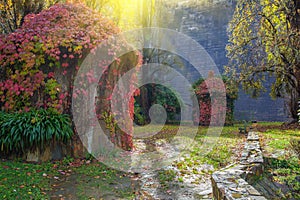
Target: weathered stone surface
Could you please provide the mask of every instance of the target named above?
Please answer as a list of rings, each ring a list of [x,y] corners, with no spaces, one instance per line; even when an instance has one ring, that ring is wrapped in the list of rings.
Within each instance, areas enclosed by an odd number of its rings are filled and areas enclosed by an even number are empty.
[[[259,135],[255,132],[249,132],[244,148],[241,159],[239,164],[232,165],[228,166],[223,169],[212,174],[211,178],[213,191],[213,195],[216,200],[232,200],[237,199],[242,200],[246,199],[261,200],[266,200],[266,198],[264,197],[252,186],[249,183],[254,177],[259,176],[263,173],[263,157],[259,142]]]
[[[248,134],[247,141],[259,141],[259,136],[254,132],[249,132]]]
[[[52,159],[59,159],[55,157],[54,156],[53,152],[55,152],[53,146],[52,148],[49,144],[42,149],[42,150],[38,148],[34,149],[36,150],[29,151],[26,153],[26,157],[25,158],[27,162],[43,162],[50,161]],[[62,151],[57,152],[58,155],[61,152]]]
[[[204,196],[208,195],[212,193],[212,189],[210,187],[210,189],[202,191],[199,193],[197,194],[200,196]]]
[[[29,162],[38,162],[39,160],[39,156],[40,154],[38,150],[34,150],[36,151],[29,151],[26,156],[26,161]]]
[[[266,198],[262,196],[251,196],[247,199],[256,200],[266,200]]]
[[[261,193],[265,194],[265,197],[268,199],[286,199],[286,197],[284,194],[288,193],[290,191],[289,188],[284,186],[279,183],[274,182],[267,177],[263,177],[263,178],[256,181],[253,185],[256,189],[258,191]]]
[[[250,195],[259,196],[261,195],[255,188],[251,187],[250,188],[248,185],[247,190]]]
[[[249,164],[258,163],[263,163],[263,157],[262,152],[260,148],[259,139],[258,134],[254,132],[249,132],[248,134],[247,141],[245,144],[244,149],[242,153],[241,159],[240,163],[245,165]]]
[[[137,195],[136,199],[175,199],[186,200],[207,199],[212,200],[212,191],[210,177],[209,172],[214,170],[214,166],[207,164],[202,165],[187,167],[185,170],[179,169],[177,165],[169,165],[162,168],[164,170],[171,170],[176,173],[176,177],[172,181],[168,181],[168,188],[169,189],[165,190],[160,181],[158,171],[146,170],[142,171],[138,176],[139,184],[139,191]],[[136,147],[135,151],[144,151],[146,147],[145,141],[141,139],[136,139],[135,142]],[[159,140],[155,142],[153,147],[156,150],[163,150],[162,147],[167,145],[167,142],[164,140]],[[183,161],[185,160],[182,156],[177,160]],[[180,176],[181,181],[177,181]],[[196,171],[200,173],[194,173],[193,171]],[[184,156],[188,157],[189,153]],[[135,158],[134,154],[131,158]],[[145,160],[144,154],[143,156],[143,160]],[[163,147],[167,150],[169,148]]]
[[[45,162],[51,160],[52,156],[52,154],[50,146],[47,146],[41,153],[39,160],[42,162]]]

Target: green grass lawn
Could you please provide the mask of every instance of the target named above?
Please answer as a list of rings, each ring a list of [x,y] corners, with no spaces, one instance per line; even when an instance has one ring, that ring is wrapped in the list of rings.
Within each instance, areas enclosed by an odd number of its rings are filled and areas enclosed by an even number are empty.
[[[52,163],[40,164],[42,165],[31,164],[14,161],[0,161],[0,199],[45,199],[47,196],[47,192],[51,190],[50,181],[49,177],[47,177],[47,174],[57,175],[56,171],[52,169]]]
[[[279,191],[284,194],[286,199],[294,198],[295,199],[300,199],[300,161],[290,142],[296,140],[300,140],[300,130],[297,129],[293,130],[283,130],[275,128],[276,129],[269,129],[262,133],[261,134],[261,143],[263,144],[264,156],[267,161],[266,172],[266,176],[270,177],[273,181],[282,185],[284,189]],[[285,189],[287,191],[282,191]]]
[[[8,161],[2,160],[0,163],[0,199],[7,199],[11,200],[16,199],[60,199],[65,196],[69,199],[93,199],[94,197],[98,197],[97,199],[106,195],[112,196],[113,195],[125,199],[132,199],[134,193],[130,184],[119,184],[122,183],[130,183],[131,174],[126,173],[111,169],[100,163],[96,162],[90,163],[90,160],[74,160],[69,158],[59,162],[38,164],[26,163],[15,161]]]

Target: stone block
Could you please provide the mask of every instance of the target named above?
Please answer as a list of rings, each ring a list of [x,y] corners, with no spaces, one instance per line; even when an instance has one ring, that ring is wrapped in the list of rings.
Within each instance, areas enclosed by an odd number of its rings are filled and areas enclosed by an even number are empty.
[[[255,132],[249,132],[248,134],[247,141],[259,141],[259,137],[257,133]]]

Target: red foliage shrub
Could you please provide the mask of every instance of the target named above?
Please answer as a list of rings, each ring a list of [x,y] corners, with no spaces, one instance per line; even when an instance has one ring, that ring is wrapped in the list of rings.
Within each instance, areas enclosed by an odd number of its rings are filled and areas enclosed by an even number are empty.
[[[196,110],[194,110],[194,123],[206,126],[210,125],[223,125],[224,120],[221,118],[226,114],[225,120],[225,124],[231,124],[233,121],[233,103],[236,97],[236,91],[231,89],[221,78],[217,78],[212,75],[205,80],[202,80],[194,86],[195,90],[195,93],[197,97],[199,108],[199,119],[196,115]],[[212,105],[214,105],[214,109],[212,109]],[[214,122],[213,124],[209,123]]]

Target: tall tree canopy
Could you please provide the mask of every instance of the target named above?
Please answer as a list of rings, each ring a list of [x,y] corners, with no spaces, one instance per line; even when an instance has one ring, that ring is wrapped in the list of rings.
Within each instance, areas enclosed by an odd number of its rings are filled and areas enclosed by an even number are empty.
[[[291,117],[297,119],[297,100],[300,95],[300,37],[299,39],[300,31],[299,17],[300,15],[300,4],[298,0],[239,0],[232,20],[229,26],[229,43],[227,46],[227,54],[229,59],[229,63],[224,72],[235,81],[241,84],[244,90],[254,96],[258,96],[260,92],[265,90],[264,83],[267,77],[274,77],[274,82],[272,83],[271,94],[272,98],[289,96],[289,105]]]
[[[22,26],[23,23],[26,15],[32,13],[38,13],[44,9],[45,9],[59,1],[57,0],[0,0],[0,33],[4,33],[7,34]]]

